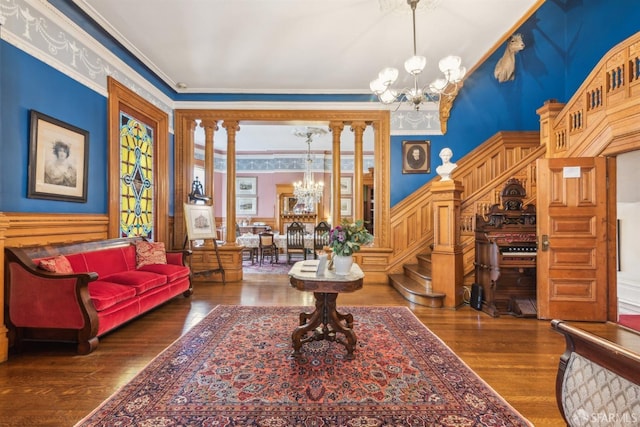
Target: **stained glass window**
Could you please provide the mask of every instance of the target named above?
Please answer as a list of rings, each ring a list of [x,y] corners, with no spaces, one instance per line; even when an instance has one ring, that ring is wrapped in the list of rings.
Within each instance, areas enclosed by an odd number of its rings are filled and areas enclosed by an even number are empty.
[[[153,147],[154,137],[152,128],[121,112],[120,113],[120,230],[121,237],[145,237],[153,240],[154,229],[153,180]]]

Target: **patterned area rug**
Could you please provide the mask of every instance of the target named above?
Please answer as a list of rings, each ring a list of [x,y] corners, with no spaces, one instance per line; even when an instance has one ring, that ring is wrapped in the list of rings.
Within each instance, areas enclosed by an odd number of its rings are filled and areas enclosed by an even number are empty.
[[[345,347],[334,341],[313,341],[303,344],[303,356],[298,359],[292,358],[291,333],[298,325],[298,316],[303,307],[262,307],[218,306],[198,324],[163,352],[132,380],[76,425],[81,426],[172,426],[176,425],[219,426],[526,426],[532,425],[501,398],[405,307],[345,307],[340,311],[354,314],[354,328],[358,337],[354,360],[345,360]]]
[[[267,259],[261,266],[258,262],[252,263],[248,260],[243,261],[243,274],[287,274],[294,264],[287,264],[286,259],[286,255],[284,255],[284,261],[281,257],[278,263],[271,263]]]

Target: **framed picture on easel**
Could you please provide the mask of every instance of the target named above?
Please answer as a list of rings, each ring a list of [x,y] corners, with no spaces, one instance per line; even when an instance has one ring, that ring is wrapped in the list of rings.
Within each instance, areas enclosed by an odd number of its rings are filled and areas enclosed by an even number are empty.
[[[184,213],[186,224],[188,240],[193,240],[216,239],[216,231],[213,206],[205,205],[192,204],[184,203]]]

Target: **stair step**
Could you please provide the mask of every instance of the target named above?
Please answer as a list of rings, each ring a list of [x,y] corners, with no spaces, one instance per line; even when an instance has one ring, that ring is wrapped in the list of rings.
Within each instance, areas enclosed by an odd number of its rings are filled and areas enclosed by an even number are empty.
[[[431,272],[430,265],[428,268],[423,266],[419,264],[405,264],[403,267],[404,274],[410,278],[423,285],[425,288],[431,285]]]
[[[425,306],[435,308],[441,308],[443,305],[443,301],[446,295],[444,293],[432,292],[428,292],[426,285],[411,278],[404,274],[391,274],[389,277],[389,282],[404,298],[414,303]]]
[[[417,260],[419,265],[420,265],[426,268],[431,268],[431,253],[423,253],[416,255]]]

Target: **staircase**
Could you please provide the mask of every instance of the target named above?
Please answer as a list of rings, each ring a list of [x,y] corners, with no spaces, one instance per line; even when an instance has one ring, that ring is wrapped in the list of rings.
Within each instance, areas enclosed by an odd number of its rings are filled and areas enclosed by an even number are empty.
[[[442,308],[445,294],[432,291],[431,280],[431,258],[430,252],[416,255],[417,263],[403,265],[403,273],[389,274],[389,283],[406,299],[416,304],[434,308]]]
[[[454,175],[454,179],[461,181],[464,187],[460,209],[461,245],[463,253],[463,286],[470,288],[474,280],[475,240],[474,225],[476,213],[483,214],[494,204],[499,202],[498,196],[507,179],[514,177],[524,184],[529,196],[527,203],[534,202],[536,193],[535,182],[535,160],[544,157],[545,149],[539,142],[539,132],[500,132],[457,162],[458,166]],[[431,248],[433,244],[433,200],[431,194],[431,181],[413,194],[392,208],[391,226],[395,249],[393,258],[388,270],[388,282],[405,298],[413,303],[434,308],[442,308],[446,294],[432,291],[431,280]]]

